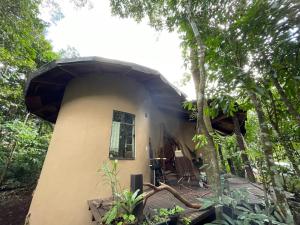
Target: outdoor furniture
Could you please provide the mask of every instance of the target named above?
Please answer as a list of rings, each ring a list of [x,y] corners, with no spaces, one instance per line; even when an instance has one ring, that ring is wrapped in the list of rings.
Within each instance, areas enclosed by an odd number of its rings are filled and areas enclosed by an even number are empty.
[[[191,160],[184,156],[180,150],[176,150],[178,151],[175,151],[175,165],[177,173],[178,179],[177,183],[182,183],[186,179],[189,184],[191,180],[196,180],[198,183],[199,181],[199,186],[202,187],[204,186],[205,180],[203,180],[200,171],[195,168]]]
[[[164,166],[163,166],[166,159],[167,158],[150,158],[150,165],[149,165],[151,170],[153,171],[152,182],[154,185],[159,186],[160,181],[161,182],[165,183],[166,180],[164,170]]]
[[[181,157],[175,157],[175,162],[176,170],[178,174],[178,183],[185,180],[186,178],[189,183],[191,179],[196,178],[196,176],[194,172],[194,170],[190,161],[190,160],[183,156]]]

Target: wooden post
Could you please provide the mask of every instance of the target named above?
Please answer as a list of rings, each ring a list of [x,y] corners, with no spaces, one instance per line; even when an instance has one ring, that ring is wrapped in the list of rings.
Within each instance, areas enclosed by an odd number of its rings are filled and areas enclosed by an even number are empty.
[[[130,179],[130,188],[131,192],[136,192],[134,191],[139,190],[138,195],[143,194],[143,175],[141,174],[132,174]],[[139,203],[134,210],[134,214],[137,218],[139,222],[142,221],[143,213],[143,202]]]

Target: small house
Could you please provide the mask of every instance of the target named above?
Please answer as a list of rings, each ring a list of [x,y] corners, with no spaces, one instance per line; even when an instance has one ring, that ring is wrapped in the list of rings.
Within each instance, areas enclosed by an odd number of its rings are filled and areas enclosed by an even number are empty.
[[[167,81],[159,72],[136,64],[95,57],[86,57],[55,61],[42,67],[29,78],[26,89],[25,100],[28,110],[43,119],[56,124],[54,130],[40,177],[33,198],[29,212],[31,225],[82,225],[90,223],[90,216],[87,209],[87,200],[99,197],[107,197],[111,195],[111,189],[103,180],[100,172],[101,166],[105,161],[119,159],[120,178],[121,186],[128,187],[130,174],[143,173],[145,181],[150,181],[149,151],[157,152],[167,144],[169,149],[174,145],[179,144],[193,148],[192,138],[194,131],[194,123],[188,120],[188,115],[182,108],[182,102],[186,100],[184,95]],[[166,138],[173,138],[177,143],[163,143]]]
[[[29,211],[31,225],[81,225],[92,224],[87,207],[87,199],[111,197],[111,189],[103,180],[102,175],[99,171],[104,162],[117,159],[120,172],[119,176],[121,184],[125,188],[129,186],[129,178],[131,174],[143,174],[145,182],[150,182],[149,156],[154,155],[167,158],[166,163],[168,168],[173,166],[172,158],[176,149],[182,149],[185,155],[189,156],[189,149],[195,148],[192,139],[195,132],[195,122],[189,120],[189,114],[183,109],[182,104],[185,100],[185,95],[168,82],[159,72],[136,64],[97,57],[85,57],[81,58],[57,60],[44,66],[30,76],[26,86],[25,97],[26,106],[30,112],[45,120],[55,124],[54,130],[42,170]],[[218,122],[219,129],[225,129],[221,123],[222,117]]]

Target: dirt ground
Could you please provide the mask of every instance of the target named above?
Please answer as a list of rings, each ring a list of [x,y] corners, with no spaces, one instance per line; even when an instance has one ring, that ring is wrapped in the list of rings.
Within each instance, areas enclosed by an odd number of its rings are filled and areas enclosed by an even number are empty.
[[[31,187],[29,188],[22,188],[14,190],[6,191],[1,191],[0,194],[0,224],[3,225],[24,225],[24,223],[30,204],[32,197],[33,188]]]

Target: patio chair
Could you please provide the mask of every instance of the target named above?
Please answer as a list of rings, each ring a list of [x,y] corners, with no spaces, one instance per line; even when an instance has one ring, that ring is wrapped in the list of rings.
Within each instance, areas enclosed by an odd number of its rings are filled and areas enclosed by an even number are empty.
[[[201,187],[205,186],[205,180],[203,180],[199,170],[196,169],[191,160],[184,156],[181,151],[175,151],[175,165],[178,178],[177,184],[184,182],[185,178],[189,184],[191,180],[196,180],[198,183],[199,181],[199,186]]]

